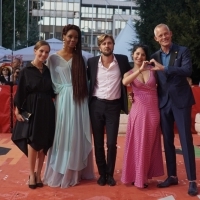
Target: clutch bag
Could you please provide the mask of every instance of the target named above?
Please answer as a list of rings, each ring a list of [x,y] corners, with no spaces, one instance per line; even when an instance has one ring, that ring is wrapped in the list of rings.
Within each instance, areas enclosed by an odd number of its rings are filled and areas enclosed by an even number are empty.
[[[32,114],[33,113],[28,112],[24,110],[21,112],[21,116],[23,117],[24,121],[28,123]]]

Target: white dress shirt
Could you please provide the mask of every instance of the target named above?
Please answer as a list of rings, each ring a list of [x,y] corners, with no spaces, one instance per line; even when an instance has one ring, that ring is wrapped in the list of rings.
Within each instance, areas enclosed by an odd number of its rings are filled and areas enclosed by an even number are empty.
[[[98,64],[97,74],[96,83],[94,89],[93,97],[94,96],[95,96],[101,99],[113,100],[118,99],[121,97],[121,75],[119,66],[115,56],[112,63],[111,62],[108,68],[104,67],[100,57]]]

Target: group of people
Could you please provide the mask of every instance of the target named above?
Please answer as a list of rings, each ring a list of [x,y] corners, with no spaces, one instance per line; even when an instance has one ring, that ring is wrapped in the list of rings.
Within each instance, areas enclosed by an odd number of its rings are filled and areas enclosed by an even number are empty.
[[[133,92],[132,107],[129,114],[126,137],[121,181],[125,184],[132,184],[140,188],[148,188],[148,179],[164,175],[161,145],[161,131],[163,135],[168,178],[157,186],[161,188],[178,184],[176,164],[176,156],[174,142],[174,122],[176,122],[179,132],[189,185],[188,194],[192,196],[199,194],[196,183],[196,169],[193,142],[190,130],[190,120],[191,106],[195,103],[192,92],[187,80],[192,71],[191,59],[188,48],[172,43],[172,33],[166,24],[158,24],[154,30],[155,40],[159,43],[161,48],[149,58],[148,47],[140,44],[134,46],[132,53],[134,64],[133,69],[129,64],[127,56],[113,53],[115,43],[112,35],[103,34],[98,37],[98,44],[101,55],[88,59],[86,67],[81,51],[81,32],[78,26],[69,24],[64,27],[62,32],[63,48],[56,53],[49,56],[50,48],[49,44],[44,41],[37,42],[34,49],[35,57],[29,66],[21,70],[18,86],[14,101],[15,105],[15,113],[17,120],[12,137],[13,142],[23,151],[28,158],[30,167],[29,188],[34,189],[38,187],[43,187],[43,183],[53,187],[60,187],[64,188],[76,185],[83,179],[94,179],[92,140],[93,135],[96,164],[100,175],[97,181],[98,185],[103,186],[107,184],[111,186],[116,185],[114,173],[117,151],[117,139],[120,114],[121,109],[128,115],[127,84],[131,85]],[[45,155],[47,155],[47,161],[42,182],[41,171]],[[24,110],[31,114],[27,124],[22,114]],[[105,152],[104,140],[106,134],[107,155]],[[42,64],[47,60],[46,65]]]
[[[14,58],[13,62],[12,62],[10,67],[9,65],[5,63],[1,65],[0,70],[0,85],[18,85],[19,78],[20,66],[21,60],[18,58]]]

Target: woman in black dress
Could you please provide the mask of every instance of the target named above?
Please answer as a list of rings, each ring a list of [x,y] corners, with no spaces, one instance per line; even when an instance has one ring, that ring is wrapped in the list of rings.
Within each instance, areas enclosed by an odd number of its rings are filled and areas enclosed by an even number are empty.
[[[29,182],[29,188],[34,189],[37,187],[42,187],[43,185],[41,178],[41,172],[45,156],[48,150],[52,145],[54,136],[55,126],[55,110],[53,101],[54,93],[52,87],[52,83],[49,69],[43,63],[47,58],[49,54],[50,50],[49,44],[45,41],[40,41],[36,43],[34,49],[35,57],[33,61],[26,67],[20,71],[19,83],[16,94],[14,99],[15,109],[15,113],[17,120],[13,133],[12,138],[13,141],[28,158],[29,162],[30,171]],[[32,114],[27,122],[23,117],[23,111],[26,111]]]

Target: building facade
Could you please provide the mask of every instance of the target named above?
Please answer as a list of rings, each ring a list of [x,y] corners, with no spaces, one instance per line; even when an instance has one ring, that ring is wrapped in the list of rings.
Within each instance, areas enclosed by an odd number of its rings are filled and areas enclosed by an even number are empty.
[[[134,0],[69,0],[29,0],[30,21],[37,18],[39,30],[40,39],[45,39],[56,38],[62,40],[62,28],[67,24],[74,24],[80,27],[82,32],[82,45],[83,50],[90,52],[97,56],[98,53],[97,40],[97,36],[103,33],[107,33],[112,34],[115,38],[119,33],[125,26],[129,18],[136,20],[137,16],[135,12],[137,8]]]
[[[113,34],[114,38],[115,38],[124,27],[129,19],[136,19],[137,17],[136,13],[135,12],[137,8],[134,1],[117,0],[113,1],[114,0],[100,0],[92,1],[91,5],[91,0],[82,0],[81,7],[80,27],[81,27],[83,35],[82,36],[83,42],[82,40],[83,49],[92,53],[95,55],[98,54],[97,37],[99,35],[103,33]]]

